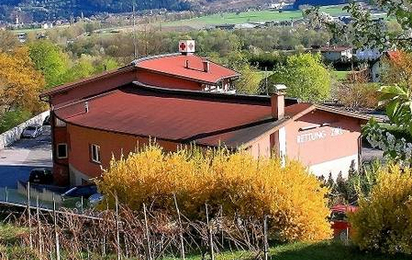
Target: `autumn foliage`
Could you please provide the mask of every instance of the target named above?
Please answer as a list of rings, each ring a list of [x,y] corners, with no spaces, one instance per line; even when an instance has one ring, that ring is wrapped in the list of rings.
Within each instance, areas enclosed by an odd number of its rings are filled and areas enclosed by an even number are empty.
[[[403,169],[396,165],[392,165],[383,169],[378,172],[377,183],[373,188],[369,197],[360,199],[359,204],[359,210],[349,217],[355,231],[354,242],[362,249],[393,253],[401,253],[412,254],[412,171],[408,168]]]
[[[34,65],[28,54],[28,49],[24,47],[20,47],[10,52],[0,52],[0,105],[6,110],[21,108],[32,113],[42,112],[45,108],[45,104],[39,100],[39,95],[43,89],[45,82],[41,73],[35,70]]]
[[[171,153],[165,153],[157,146],[151,145],[120,160],[112,160],[109,169],[105,170],[101,179],[98,183],[99,189],[105,194],[116,194],[121,202],[136,210],[141,210],[144,203],[154,209],[176,214],[176,210],[173,198],[175,194],[181,212],[190,219],[205,219],[205,203],[211,208],[211,214],[216,214],[221,207],[225,215],[234,217],[262,219],[265,214],[270,218],[270,232],[275,238],[286,241],[294,241],[298,240],[309,241],[321,240],[329,237],[331,232],[327,217],[329,213],[326,198],[327,189],[322,187],[320,182],[300,164],[294,161],[287,162],[284,168],[277,159],[263,159],[257,160],[245,152],[231,153],[224,149],[201,151],[194,149],[184,149]]]

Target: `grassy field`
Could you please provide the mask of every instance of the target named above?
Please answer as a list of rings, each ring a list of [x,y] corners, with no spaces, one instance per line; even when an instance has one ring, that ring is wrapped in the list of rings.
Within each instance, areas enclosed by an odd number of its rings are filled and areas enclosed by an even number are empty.
[[[342,81],[346,80],[348,75],[351,72],[349,71],[334,71],[332,72],[335,77],[338,81]]]
[[[35,33],[46,32],[47,30],[41,27],[42,28],[29,28],[17,29],[13,29],[12,31],[17,34],[20,33],[29,33],[33,32]],[[53,27],[53,29],[60,29],[69,27],[71,25],[61,25]],[[48,30],[50,30],[49,28]]]
[[[176,21],[163,23],[162,26],[184,26],[188,25],[192,27],[199,28],[215,25],[230,24],[238,24],[250,22],[258,22],[277,21],[294,20],[302,18],[302,11],[298,10],[278,12],[279,11],[262,10],[264,11],[254,11],[242,12],[238,14],[234,13],[224,13],[209,15],[191,19],[187,19]],[[343,6],[326,6],[320,8],[320,10],[334,16],[339,15],[346,14],[342,9]]]
[[[310,243],[295,243],[272,247],[270,249],[270,255],[269,259],[284,260],[403,260],[412,259],[410,256],[400,255],[388,255],[362,252],[353,246],[346,246],[337,242],[326,241],[328,242]],[[243,252],[219,254],[216,257],[217,260],[233,260],[231,259],[246,260],[255,259],[255,256],[250,253]],[[201,256],[193,256],[185,258],[188,260],[202,260]],[[177,258],[166,258],[162,260],[171,260]]]

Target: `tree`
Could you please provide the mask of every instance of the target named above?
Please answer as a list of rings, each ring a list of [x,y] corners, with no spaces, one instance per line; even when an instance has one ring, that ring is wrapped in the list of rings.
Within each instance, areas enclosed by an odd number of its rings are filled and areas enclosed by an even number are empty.
[[[61,49],[50,41],[46,40],[42,40],[31,43],[29,46],[30,52],[30,57],[34,63],[36,69],[42,71],[46,81],[46,86],[48,88],[64,83],[61,77],[67,69],[68,65],[68,59],[67,54],[63,53]]]
[[[346,82],[337,83],[334,91],[334,96],[339,102],[345,106],[353,109],[364,108],[369,108],[374,109],[378,107],[379,99],[379,85],[375,83],[369,83],[369,75],[359,73],[359,76],[354,77]]]
[[[387,50],[395,47],[399,49],[412,50],[412,37],[409,35],[412,28],[412,6],[408,0],[376,0],[375,2],[380,9],[387,10],[387,17],[395,17],[402,30],[393,30],[392,25],[383,19],[373,19],[369,10],[359,3],[353,2],[343,8],[346,11],[351,15],[352,21],[348,24],[334,20],[328,19],[319,12],[319,8],[313,8],[306,11],[306,15],[311,19],[311,23],[319,27],[325,27],[333,34],[335,39],[344,38],[350,39],[351,44],[359,48],[370,48],[374,49]]]
[[[396,84],[397,85],[406,86],[412,90],[412,53],[400,50],[391,53],[390,57],[383,59],[383,67],[381,73],[382,82],[387,85],[392,85]]]
[[[1,30],[0,28],[0,52],[4,52],[12,50],[18,46],[19,44],[19,43],[15,34],[7,30]]]
[[[29,52],[27,48],[21,47],[10,53],[0,52],[0,104],[6,111],[10,111],[14,109],[22,109],[33,113],[42,111],[45,107],[39,100],[39,93],[43,90],[45,83],[44,79],[40,72],[36,71],[34,65],[29,56]]]
[[[236,89],[237,93],[246,94],[260,94],[259,87],[261,80],[261,76],[259,75],[259,71],[249,65],[246,65],[238,71],[241,75],[240,78],[236,83]]]
[[[304,54],[299,54],[288,57],[285,64],[279,66],[275,69],[273,74],[269,79],[271,84],[285,84],[287,87],[287,96],[299,98],[304,101],[312,101],[317,102],[325,100],[330,97],[331,80],[331,76],[329,71],[322,62],[320,55]]]
[[[23,110],[19,108],[11,111],[7,111],[1,116],[0,121],[0,133],[2,133],[29,119],[32,115],[32,113],[28,111]]]
[[[82,57],[76,61],[74,65],[65,72],[61,77],[62,81],[65,82],[70,82],[78,80],[84,78],[88,77],[94,74],[99,67],[95,68],[92,57],[87,55],[82,55]]]
[[[100,63],[95,69],[95,71],[100,73],[105,71],[112,70],[119,67],[119,64],[112,58],[104,58]]]
[[[395,53],[391,59],[387,59],[384,64],[382,76],[384,81],[387,85],[383,86],[379,89],[380,97],[380,104],[384,106],[386,110],[386,114],[390,120],[389,124],[381,124],[373,120],[368,123],[364,129],[364,132],[369,142],[373,147],[377,147],[383,150],[386,157],[404,166],[408,166],[412,165],[412,78],[412,54],[402,51]]]

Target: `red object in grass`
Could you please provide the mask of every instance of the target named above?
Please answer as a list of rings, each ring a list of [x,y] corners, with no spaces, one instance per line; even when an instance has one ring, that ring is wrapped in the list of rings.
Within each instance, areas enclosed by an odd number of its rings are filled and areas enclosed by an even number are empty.
[[[334,232],[334,237],[342,239],[342,240],[347,239],[351,236],[352,230],[350,224],[347,219],[347,213],[350,212],[356,212],[358,208],[359,207],[347,205],[335,205],[335,206],[331,208],[331,216],[332,226],[331,226]]]

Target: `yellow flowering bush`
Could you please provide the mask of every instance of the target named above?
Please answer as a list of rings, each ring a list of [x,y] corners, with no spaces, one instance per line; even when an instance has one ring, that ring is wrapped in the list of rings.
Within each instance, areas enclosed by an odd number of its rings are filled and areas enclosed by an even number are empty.
[[[377,174],[377,184],[373,187],[369,198],[362,198],[359,202],[359,210],[350,216],[350,221],[355,231],[353,239],[356,244],[362,249],[367,250],[374,250],[391,253],[401,253],[412,254],[412,171],[408,168],[401,168],[396,165],[392,165],[380,170]]]
[[[261,219],[267,214],[270,218],[270,231],[279,239],[287,241],[314,241],[329,238],[331,234],[330,225],[327,220],[328,212],[326,195],[328,190],[298,162],[290,161],[283,168],[278,159],[255,159],[246,152],[230,153],[226,149],[210,150],[182,149],[176,152],[168,153],[163,152],[158,146],[150,145],[137,152],[119,160],[112,160],[109,169],[105,170],[102,179],[98,181],[99,189],[105,194],[116,194],[121,202],[136,210],[141,210],[144,203],[155,209],[176,214],[175,206],[173,198],[175,195],[181,212],[190,219],[205,219],[205,202],[209,205],[212,213],[216,214],[219,209],[223,209],[224,215]]]

